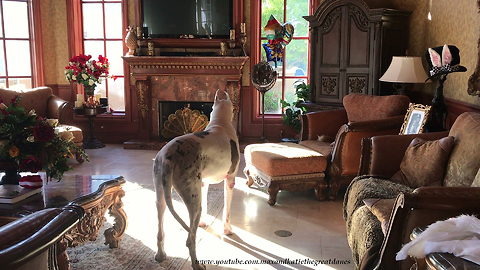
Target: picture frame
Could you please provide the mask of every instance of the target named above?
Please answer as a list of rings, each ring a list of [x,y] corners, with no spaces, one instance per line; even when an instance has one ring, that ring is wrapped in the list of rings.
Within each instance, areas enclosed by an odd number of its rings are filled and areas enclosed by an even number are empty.
[[[424,132],[425,125],[429,117],[431,106],[427,105],[410,103],[405,117],[404,124],[403,122],[399,135],[411,134],[419,134]]]

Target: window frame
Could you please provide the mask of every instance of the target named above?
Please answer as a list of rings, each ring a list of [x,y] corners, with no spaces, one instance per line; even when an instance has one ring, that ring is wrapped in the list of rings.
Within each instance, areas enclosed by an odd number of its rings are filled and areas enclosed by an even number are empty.
[[[3,2],[23,2],[27,4],[27,14],[29,31],[28,35],[28,39],[30,50],[30,68],[31,76],[8,76],[8,65],[5,66],[6,75],[1,78],[6,80],[7,87],[10,87],[8,82],[9,78],[30,78],[31,82],[32,88],[38,87],[44,85],[44,69],[42,48],[43,48],[41,31],[42,29],[41,24],[40,1],[26,0],[19,1],[11,0],[1,0],[1,8],[3,14]],[[4,17],[2,16],[1,24],[3,35],[0,39],[4,46],[3,55],[4,53],[5,63],[7,63],[7,55],[5,49],[6,40],[27,40],[24,38],[9,38],[5,37],[4,24]]]
[[[84,41],[85,39],[83,33],[83,15],[82,0],[66,0],[67,13],[69,59],[76,55],[84,53]],[[124,92],[125,112],[98,115],[101,118],[108,117],[123,118],[128,121],[131,121],[132,117],[131,102],[130,79],[130,73],[129,66],[122,60],[124,75],[123,74],[124,82]],[[122,29],[128,29],[128,0],[116,0],[122,4]],[[82,86],[77,84],[71,83],[72,88],[72,96],[76,96],[76,94],[84,94],[84,90]],[[94,1],[87,1],[90,3],[109,3],[101,0]],[[123,42],[123,55],[125,55],[128,50]],[[122,40],[125,40],[126,35],[126,31],[122,31]],[[109,39],[102,39],[105,42]],[[105,20],[104,16],[103,20]]]
[[[262,36],[263,28],[261,15],[262,11],[262,1],[260,0],[252,4],[253,12],[252,11],[251,24],[252,37],[251,64],[251,68],[261,60],[264,52],[261,48],[263,43],[268,39]],[[304,76],[294,76],[286,75],[286,68],[282,68],[282,72],[278,76],[277,80],[282,79],[282,99],[285,99],[285,80],[294,79],[305,79],[308,84],[310,80],[310,72],[309,72]],[[256,90],[255,97],[253,101],[253,113],[255,120],[261,119],[261,94]],[[309,52],[310,48],[310,31],[308,31],[308,37],[297,37],[293,36],[293,40],[307,40],[307,53],[308,51],[307,63],[308,71],[310,71],[310,54]],[[309,14],[304,15],[309,15],[313,13],[321,0],[309,0]],[[280,114],[269,113],[265,113],[265,119],[269,119],[282,120],[283,110]],[[282,21],[286,17],[288,11],[284,8]],[[284,52],[282,62],[283,67],[285,67],[285,50]],[[283,0],[285,8],[287,2],[292,0]]]

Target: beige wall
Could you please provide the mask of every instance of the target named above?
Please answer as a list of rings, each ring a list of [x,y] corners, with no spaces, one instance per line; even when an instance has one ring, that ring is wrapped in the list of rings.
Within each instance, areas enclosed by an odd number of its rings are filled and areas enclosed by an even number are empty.
[[[460,49],[461,64],[467,68],[467,72],[463,73],[453,73],[448,75],[447,80],[444,85],[444,91],[445,97],[477,105],[480,105],[480,97],[467,95],[467,83],[468,79],[473,72],[476,66],[478,55],[477,44],[480,34],[479,28],[480,22],[480,16],[478,13],[477,1],[473,0],[392,0],[397,8],[413,12],[410,21],[409,54],[413,56],[420,56],[424,57],[425,53],[429,47],[435,47],[447,44],[456,46]],[[424,91],[433,94],[437,82],[428,84],[423,87]],[[433,16],[431,21],[427,19],[428,11]],[[425,69],[427,70],[428,66],[425,59],[424,60]]]
[[[40,8],[41,8],[42,39],[43,45],[43,55],[45,74],[45,85],[58,84],[68,84],[64,74],[64,68],[68,63],[69,58],[68,51],[67,20],[66,13],[66,0],[42,0]]]

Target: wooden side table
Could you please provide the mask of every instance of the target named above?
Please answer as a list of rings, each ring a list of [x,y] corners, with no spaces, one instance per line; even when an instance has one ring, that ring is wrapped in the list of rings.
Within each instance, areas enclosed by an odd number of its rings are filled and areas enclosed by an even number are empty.
[[[86,141],[83,142],[83,148],[86,149],[96,149],[105,147],[105,145],[98,140],[95,136],[94,131],[94,119],[97,115],[105,113],[107,111],[107,107],[105,106],[98,106],[96,107],[79,107],[74,108],[74,114],[78,115],[82,115],[88,118],[89,128],[89,135]]]

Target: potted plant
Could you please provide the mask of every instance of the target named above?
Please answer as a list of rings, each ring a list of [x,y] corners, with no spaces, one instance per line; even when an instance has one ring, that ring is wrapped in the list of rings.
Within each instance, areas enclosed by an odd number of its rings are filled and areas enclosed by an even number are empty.
[[[291,104],[284,100],[280,100],[282,107],[284,110],[283,116],[282,116],[284,124],[289,126],[293,129],[296,134],[300,133],[301,126],[300,115],[306,113],[306,109],[302,105],[302,103],[307,101],[310,95],[309,84],[307,84],[302,80],[297,80],[294,85],[296,90],[295,92],[296,100]]]

